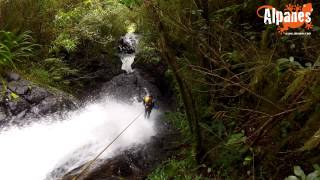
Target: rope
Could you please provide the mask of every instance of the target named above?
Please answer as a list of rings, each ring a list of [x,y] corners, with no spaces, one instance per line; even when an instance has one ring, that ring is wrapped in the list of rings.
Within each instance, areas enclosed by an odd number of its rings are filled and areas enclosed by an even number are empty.
[[[80,177],[85,175],[85,174],[94,162],[96,162],[99,157],[120,137],[136,120],[141,116],[143,112],[141,112],[134,120],[130,122],[126,128],[122,130],[120,134],[103,149],[94,159],[86,164],[83,169],[78,175],[73,178],[72,179],[72,180],[76,180]]]

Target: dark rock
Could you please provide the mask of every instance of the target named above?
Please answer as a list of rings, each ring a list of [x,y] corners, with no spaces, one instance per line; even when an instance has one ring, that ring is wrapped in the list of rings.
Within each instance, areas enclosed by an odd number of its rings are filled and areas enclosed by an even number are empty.
[[[146,56],[142,53],[138,53],[136,56],[136,59],[132,66],[133,68],[137,70],[138,69],[141,73],[140,72],[141,77],[157,87],[159,90],[161,94],[164,101],[171,102],[170,104],[166,104],[169,106],[168,109],[175,109],[177,108],[173,106],[176,104],[175,94],[173,90],[172,89],[172,85],[173,77],[167,75],[168,65],[161,61],[154,60],[150,61],[151,60],[146,58],[146,57],[150,57],[157,58],[161,59],[159,52],[153,52],[153,53]]]
[[[30,87],[30,83],[29,82],[24,80],[19,80],[21,81],[13,81],[8,84],[8,89],[9,89],[13,92],[19,95],[23,95],[27,94],[28,91]]]
[[[40,112],[39,105],[37,106],[33,106],[30,110],[31,113],[34,114],[40,114]]]
[[[65,97],[60,95],[55,95],[57,96],[51,96],[47,97],[43,100],[37,105],[32,107],[31,109],[31,113],[35,114],[44,115],[51,113],[54,113],[58,111],[68,110],[73,109],[76,107],[75,103],[71,100]]]
[[[51,95],[53,95],[44,89],[39,87],[33,86],[29,92],[25,97],[29,102],[33,104],[37,104],[41,102],[42,100]]]
[[[2,121],[6,119],[7,117],[6,111],[5,111],[4,107],[1,106],[0,109],[0,121]]]
[[[75,105],[76,100],[72,97],[60,91],[56,90],[47,90],[27,80],[21,79],[19,75],[14,73],[11,73],[7,75],[8,82],[3,82],[8,85],[4,93],[0,93],[0,128],[3,128],[9,125],[15,125],[22,126],[27,125],[33,122],[41,119],[41,116],[47,115],[50,113],[55,113],[55,115],[62,115],[65,110],[73,109],[77,106]],[[57,113],[57,111],[61,111],[61,114]],[[1,89],[1,83],[0,86]]]
[[[128,162],[127,158],[125,156],[123,157],[119,156],[119,157],[115,159],[112,161],[111,162],[109,166],[111,169],[111,173],[122,177],[127,177],[131,175],[132,175],[133,170],[131,168],[129,163]]]
[[[135,53],[137,44],[137,35],[133,34],[127,34],[127,35],[122,37],[119,41],[119,45],[118,48],[119,52],[128,54],[132,54]]]
[[[29,109],[30,105],[27,101],[20,97],[19,98],[12,100],[7,103],[8,107],[14,116],[15,115],[16,115],[21,112],[27,109]]]
[[[111,96],[125,101],[132,100],[136,98],[140,101],[141,101],[144,96],[149,93],[150,94],[154,96],[156,98],[160,98],[161,94],[156,86],[147,81],[143,78],[141,76],[138,70],[134,72],[129,74],[122,74],[113,78],[112,80],[106,83],[102,86],[103,92],[103,94],[107,93]]]
[[[83,77],[76,77],[70,79],[71,85],[78,88],[79,84],[85,85],[85,88],[81,87],[77,89],[80,91],[76,92],[82,97],[86,97],[92,95],[92,90],[95,90],[101,87],[101,84],[111,80],[114,77],[122,73],[121,66],[122,65],[120,59],[116,56],[112,56],[109,54],[88,55],[82,51],[74,54],[71,58],[72,67],[76,68],[80,66],[81,68],[79,73]],[[87,75],[84,78],[83,75]]]
[[[31,112],[33,112],[35,114],[45,114],[52,113],[57,111],[59,107],[59,102],[56,97],[51,96],[46,98],[38,104],[38,105],[31,108]]]
[[[23,119],[26,121],[34,121],[36,119],[41,117],[41,115],[40,114],[36,114],[32,112],[31,113],[31,108],[30,110],[26,110],[24,116],[23,114]],[[19,117],[19,115],[16,116]]]
[[[16,81],[20,80],[20,75],[16,73],[12,72],[10,72],[6,74],[7,78],[7,79],[9,82],[12,81]]]
[[[14,117],[14,119],[21,119],[25,117],[27,110],[25,110],[21,112]]]

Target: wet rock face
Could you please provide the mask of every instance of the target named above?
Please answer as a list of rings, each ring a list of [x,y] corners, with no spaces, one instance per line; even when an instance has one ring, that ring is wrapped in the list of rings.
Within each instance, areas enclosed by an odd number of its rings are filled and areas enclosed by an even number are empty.
[[[141,101],[145,95],[150,94],[154,96],[154,98],[158,99],[161,97],[161,93],[155,85],[151,83],[141,76],[141,74],[137,69],[135,72],[128,74],[122,74],[113,78],[112,80],[102,85],[103,94],[105,95],[106,93],[116,98],[124,101],[128,101],[136,99],[136,100]]]
[[[17,97],[16,99],[11,99],[13,100],[8,99],[7,106],[5,107],[9,108],[9,109],[13,115],[17,115],[18,114],[26,109],[27,109],[31,106],[30,105],[25,99]]]
[[[22,125],[25,123],[24,120],[39,117],[47,114],[65,110],[65,109],[75,107],[75,104],[73,98],[61,92],[51,92],[28,81],[21,78],[18,74],[14,73],[8,73],[6,79],[5,85],[1,83],[0,87],[2,91],[1,93],[0,106],[0,126],[4,126],[7,124],[12,123]]]
[[[86,51],[81,51],[76,52],[71,58],[69,62],[70,66],[76,69],[79,69],[79,73],[80,77],[76,77],[71,80],[71,86],[78,87],[81,83],[85,88],[79,86],[79,92],[77,92],[79,96],[84,97],[92,95],[91,91],[99,88],[101,84],[110,80],[115,76],[116,76],[124,72],[121,69],[121,62],[117,56],[113,56],[109,54],[104,54],[102,53],[94,56],[91,54],[86,54]]]
[[[118,48],[119,52],[128,54],[132,54],[136,52],[137,40],[137,35],[133,33],[129,33],[125,36],[121,37],[120,41],[119,39],[119,44]]]
[[[26,95],[26,100],[30,102],[32,102],[36,104],[37,103],[39,103],[44,99],[49,96],[50,96],[50,93],[44,89],[39,87],[35,87],[31,88],[27,96]]]
[[[5,120],[7,117],[6,109],[5,108],[0,106],[0,125],[1,123],[1,122]]]
[[[129,54],[135,53],[135,47],[131,46],[131,44],[126,41],[124,40],[126,39],[121,38],[119,42],[120,46],[119,44],[118,49],[121,53],[122,52]]]

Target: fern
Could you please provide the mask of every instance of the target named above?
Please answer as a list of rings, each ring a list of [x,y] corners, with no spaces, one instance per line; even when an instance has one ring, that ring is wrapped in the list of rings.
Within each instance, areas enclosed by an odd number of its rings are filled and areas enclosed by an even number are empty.
[[[13,32],[0,31],[0,63],[1,65],[6,67],[10,66],[16,69],[15,63],[20,62],[22,62],[32,56],[33,56],[35,47],[39,45],[34,43],[29,31],[23,33],[19,35],[15,35]]]
[[[60,59],[58,58],[49,58],[44,60],[47,70],[48,68],[49,75],[53,80],[59,82],[61,81],[66,84],[70,83],[64,78],[70,76],[74,76],[78,74],[78,70],[74,69],[72,69]]]

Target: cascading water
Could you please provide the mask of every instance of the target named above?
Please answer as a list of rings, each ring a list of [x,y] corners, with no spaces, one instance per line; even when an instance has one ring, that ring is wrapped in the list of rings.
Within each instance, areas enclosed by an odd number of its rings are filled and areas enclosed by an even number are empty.
[[[14,126],[10,126],[0,130],[0,180],[55,180],[60,179],[67,173],[83,165],[93,159],[136,117],[144,112],[144,108],[141,103],[135,102],[128,104],[107,97],[97,102],[91,102],[78,110],[62,113],[63,116],[52,115],[35,120],[29,119],[24,122],[33,122],[20,127]],[[142,115],[98,160],[104,160],[110,158],[120,152],[136,145],[146,143],[150,138],[156,134],[154,127],[154,121],[160,113],[154,110],[150,120],[144,119]],[[133,72],[131,66],[134,61],[136,49],[138,42],[138,36],[133,33],[127,33],[122,39],[122,46],[120,46],[120,56],[122,63],[122,69],[129,73]]]
[[[39,123],[34,123],[25,127],[10,127],[0,132],[0,180],[28,180],[59,179],[67,172],[82,165],[91,160],[114,138],[139,114],[143,111],[143,106],[137,103],[127,104],[106,98],[98,102],[90,103],[83,108],[72,112],[67,112],[62,120],[54,116],[51,116],[41,119]],[[147,142],[151,136],[155,135],[152,118],[148,120],[141,117],[106,151],[101,158],[109,158],[116,154],[121,149],[126,149],[134,145]],[[155,118],[158,113],[154,113],[152,117]],[[57,169],[61,169],[61,171],[53,171]]]
[[[122,41],[120,47],[120,56],[122,63],[122,67],[121,69],[126,71],[128,73],[132,73],[133,71],[132,67],[131,67],[134,61],[136,53],[135,55],[135,53],[139,40],[138,35],[134,33],[130,32],[131,33],[127,33],[122,39]]]
[[[127,73],[131,73],[133,72],[132,65],[134,63],[135,55],[133,54],[122,54],[121,57],[122,64],[122,68],[121,69],[126,71]]]

